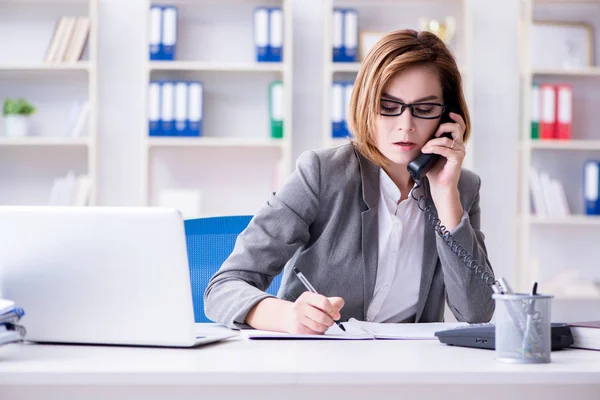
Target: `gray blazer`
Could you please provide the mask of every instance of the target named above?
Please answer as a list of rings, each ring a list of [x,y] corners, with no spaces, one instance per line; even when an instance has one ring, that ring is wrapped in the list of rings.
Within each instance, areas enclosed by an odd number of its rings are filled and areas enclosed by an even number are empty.
[[[342,322],[352,317],[363,321],[374,292],[378,262],[378,230],[379,168],[359,153],[351,143],[333,148],[305,152],[297,160],[296,168],[289,181],[260,208],[244,231],[239,235],[233,251],[210,281],[205,292],[205,313],[211,320],[232,328],[243,328],[247,312],[261,300],[271,296],[265,292],[274,277],[284,271],[278,298],[294,301],[306,290],[299,280],[291,271],[293,266],[298,267],[319,293],[328,296],[340,296],[346,302],[340,313]],[[445,299],[457,320],[473,323],[488,322],[495,311],[491,288],[483,283],[480,276],[467,269],[426,220],[420,289],[416,315],[409,322],[434,322],[443,321]],[[491,272],[480,224],[479,191],[481,180],[476,174],[463,169],[458,186],[464,212],[460,223],[452,232],[454,237],[487,271]],[[427,180],[423,178],[425,194],[429,195]]]

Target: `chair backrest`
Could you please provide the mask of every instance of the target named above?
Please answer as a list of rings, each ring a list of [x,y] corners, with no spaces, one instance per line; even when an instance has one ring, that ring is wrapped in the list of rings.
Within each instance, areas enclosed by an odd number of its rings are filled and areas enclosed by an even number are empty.
[[[237,237],[248,225],[253,216],[222,216],[184,220],[187,245],[188,260],[190,271],[192,292],[195,318],[195,322],[211,322],[204,313],[204,305],[203,298],[205,290],[211,277],[215,274],[232,251]],[[274,278],[267,292],[275,296],[280,286],[282,273]]]

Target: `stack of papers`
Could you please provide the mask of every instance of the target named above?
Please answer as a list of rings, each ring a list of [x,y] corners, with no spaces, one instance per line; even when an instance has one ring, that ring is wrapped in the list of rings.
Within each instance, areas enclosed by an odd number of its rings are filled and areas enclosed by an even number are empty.
[[[25,328],[19,325],[18,322],[24,314],[23,309],[16,307],[14,302],[9,300],[0,299],[0,345],[4,345],[10,343],[23,341],[26,333]]]
[[[370,340],[383,339],[406,340],[437,340],[435,332],[467,326],[470,324],[466,323],[374,323],[359,321],[352,318],[348,321],[342,323],[347,332],[342,331],[335,323],[324,335],[298,334],[293,334],[278,332],[248,329],[242,330],[242,334],[249,339],[290,339],[353,340]]]

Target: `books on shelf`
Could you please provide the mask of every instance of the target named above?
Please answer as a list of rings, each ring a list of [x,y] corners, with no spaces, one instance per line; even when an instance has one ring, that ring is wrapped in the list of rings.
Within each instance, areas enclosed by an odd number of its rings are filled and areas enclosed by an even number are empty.
[[[169,136],[190,137],[202,135],[203,107],[203,100],[204,92],[202,83],[198,81],[151,81],[149,85],[148,112],[149,136]]]
[[[574,343],[571,347],[592,350],[600,350],[600,321],[586,321],[584,322],[573,322],[569,323],[570,328],[574,339]]]
[[[44,60],[48,64],[72,63],[80,60],[82,56],[89,37],[90,27],[90,17],[61,16],[57,21],[55,27],[54,32],[47,50]]]
[[[334,8],[333,13],[333,35],[332,42],[333,62],[356,62],[358,59],[358,13],[356,9],[348,8]]]
[[[334,81],[332,87],[332,95],[331,99],[332,103],[331,126],[332,131],[330,135],[334,138],[345,138],[350,136],[347,122],[347,118],[354,81]]]
[[[552,140],[557,139],[566,140],[570,140],[572,136],[573,102],[572,86],[565,84],[533,83],[531,93],[531,129],[530,136],[532,140],[542,139],[543,140]]]
[[[57,206],[85,206],[89,205],[89,198],[90,198],[92,182],[89,176],[85,175],[81,175],[77,176],[73,171],[69,171],[66,176],[58,177],[54,179],[50,192],[48,201],[48,205]]]
[[[254,43],[257,62],[282,62],[283,58],[283,42],[284,38],[283,27],[284,26],[282,7],[257,7],[254,11],[253,19]]]
[[[570,208],[566,196],[563,184],[560,180],[551,177],[544,171],[538,172],[535,168],[531,167],[529,173],[529,178],[531,190],[532,204],[533,214],[543,217],[563,217],[571,214]]]
[[[76,138],[84,136],[85,128],[88,121],[90,110],[90,104],[88,100],[83,101],[75,101],[72,106],[68,117],[66,126],[64,132],[64,136],[67,137]]]
[[[178,11],[177,7],[172,5],[166,6],[152,5],[150,9],[150,22],[149,55],[150,60],[172,61],[176,59],[177,37],[178,15]]]

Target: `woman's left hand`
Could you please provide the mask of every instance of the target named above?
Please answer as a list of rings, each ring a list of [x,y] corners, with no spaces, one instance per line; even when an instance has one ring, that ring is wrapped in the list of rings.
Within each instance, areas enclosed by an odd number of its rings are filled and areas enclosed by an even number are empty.
[[[454,122],[444,123],[440,125],[435,134],[436,138],[428,141],[421,150],[424,153],[433,153],[441,155],[445,160],[442,159],[427,173],[432,189],[442,190],[457,189],[459,179],[461,172],[462,164],[466,154],[465,146],[463,139],[465,129],[465,125],[464,121],[460,115],[452,112],[449,115]],[[453,138],[440,137],[443,133],[450,133]]]

